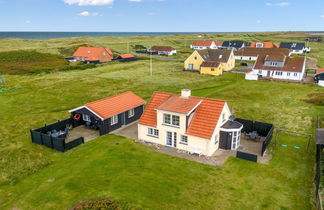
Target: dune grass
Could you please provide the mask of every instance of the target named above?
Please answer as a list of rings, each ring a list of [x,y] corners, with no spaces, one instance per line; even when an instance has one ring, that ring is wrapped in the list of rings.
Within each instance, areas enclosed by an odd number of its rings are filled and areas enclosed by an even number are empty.
[[[322,88],[313,85],[263,81],[245,81],[244,75],[227,73],[220,77],[199,74],[182,71],[183,66],[181,62],[165,61],[153,61],[153,77],[149,73],[149,60],[141,60],[129,63],[111,63],[82,71],[74,70],[66,72],[51,72],[47,74],[17,75],[3,75],[7,84],[2,86],[5,92],[0,95],[0,209],[65,209],[79,203],[82,199],[110,197],[128,206],[155,209],[263,209],[309,209],[313,207],[314,147],[313,141],[308,153],[305,152],[305,139],[296,136],[280,135],[279,141],[290,146],[288,148],[278,147],[273,152],[273,158],[269,165],[258,164],[232,158],[221,168],[217,168],[157,153],[151,148],[124,138],[111,135],[103,136],[64,154],[39,145],[31,144],[29,129],[69,117],[67,110],[74,108],[91,101],[131,90],[145,99],[149,99],[154,91],[179,93],[182,88],[191,88],[193,95],[226,100],[235,116],[272,123],[277,127],[300,132],[314,133],[314,121],[317,115],[322,109],[322,105],[305,102],[313,95],[323,92]],[[37,41],[4,40],[0,45],[0,51],[9,48],[21,50],[35,50],[42,52],[60,54],[59,49],[83,44],[108,45],[114,38],[72,38],[59,40]],[[116,43],[127,40],[148,41],[145,37],[115,39]],[[213,35],[220,39],[236,39],[231,35]],[[256,39],[268,39],[269,34],[257,34]],[[246,34],[243,39],[253,39],[252,35]],[[148,42],[169,38],[157,37]],[[299,151],[291,146],[302,146]],[[278,33],[271,34],[277,39]],[[120,52],[123,47],[119,44],[119,48]],[[120,142],[119,147],[114,142]],[[171,41],[162,41],[166,44]]]

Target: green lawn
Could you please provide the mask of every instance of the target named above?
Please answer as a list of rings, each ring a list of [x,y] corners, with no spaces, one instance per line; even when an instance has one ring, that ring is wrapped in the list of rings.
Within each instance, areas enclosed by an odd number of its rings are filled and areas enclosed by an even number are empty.
[[[161,91],[179,93],[182,88],[190,88],[194,96],[202,96],[226,100],[236,116],[256,120],[273,123],[278,127],[301,132],[314,133],[314,121],[323,106],[305,102],[310,93],[322,93],[323,89],[313,85],[263,81],[246,81],[243,74],[227,73],[220,77],[216,77],[181,71],[183,67],[182,62],[153,61],[153,77],[149,73],[149,60],[141,60],[129,63],[109,63],[93,69],[52,72],[47,74],[17,75],[2,75],[7,83],[0,97],[0,209],[66,209],[84,199],[110,197],[129,206],[156,209],[249,209],[253,208],[284,209],[313,209],[314,147],[313,141],[309,153],[305,152],[306,139],[294,136],[280,135],[280,143],[289,145],[288,149],[280,146],[273,152],[273,158],[269,165],[258,164],[233,158],[227,161],[223,167],[217,168],[157,153],[152,148],[121,137],[106,135],[63,154],[39,145],[31,144],[29,130],[68,117],[67,110],[91,101],[130,90],[148,100],[153,91]],[[38,41],[3,40],[0,45],[0,51],[11,47],[18,50],[35,48],[39,52],[58,53],[60,47],[93,43],[97,45],[108,43],[112,38],[74,38],[58,40]],[[149,41],[145,38],[128,38],[153,42],[162,38],[154,38]],[[235,39],[231,36],[219,35],[223,39]],[[261,34],[256,37],[265,39],[269,34]],[[241,35],[246,39],[254,39],[249,35]],[[302,146],[299,151],[291,146]],[[116,49],[122,50],[122,45],[117,45]],[[116,37],[116,43],[124,39]],[[55,178],[54,182],[47,181]],[[114,142],[121,142],[118,146]]]

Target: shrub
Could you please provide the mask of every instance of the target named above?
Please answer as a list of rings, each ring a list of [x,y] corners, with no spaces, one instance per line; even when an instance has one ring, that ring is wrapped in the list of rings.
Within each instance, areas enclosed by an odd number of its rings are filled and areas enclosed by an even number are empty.
[[[308,95],[309,98],[305,100],[306,102],[311,103],[317,105],[324,106],[324,93],[313,93]]]
[[[90,210],[88,209],[95,210],[121,210],[122,208],[120,204],[116,201],[115,201],[110,198],[105,198],[103,199],[93,199],[85,200],[81,202],[72,208],[74,210]]]

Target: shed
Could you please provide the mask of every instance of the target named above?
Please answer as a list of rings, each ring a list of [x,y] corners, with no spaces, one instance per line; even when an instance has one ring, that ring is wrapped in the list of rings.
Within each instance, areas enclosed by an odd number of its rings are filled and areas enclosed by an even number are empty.
[[[101,136],[121,127],[136,121],[140,118],[143,112],[145,101],[141,98],[132,92],[125,92],[125,93],[85,104],[85,105],[78,107],[69,111],[71,114],[71,118],[73,121],[74,126],[84,125],[91,128],[99,130]]]
[[[120,54],[117,58],[116,60],[123,62],[126,62],[138,60],[137,59],[133,54]]]

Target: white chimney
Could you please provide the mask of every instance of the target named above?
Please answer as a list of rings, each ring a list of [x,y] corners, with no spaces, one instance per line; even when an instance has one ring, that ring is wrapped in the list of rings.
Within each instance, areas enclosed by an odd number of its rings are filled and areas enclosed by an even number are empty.
[[[181,97],[184,98],[189,98],[191,95],[191,90],[189,89],[182,89],[181,92]]]

